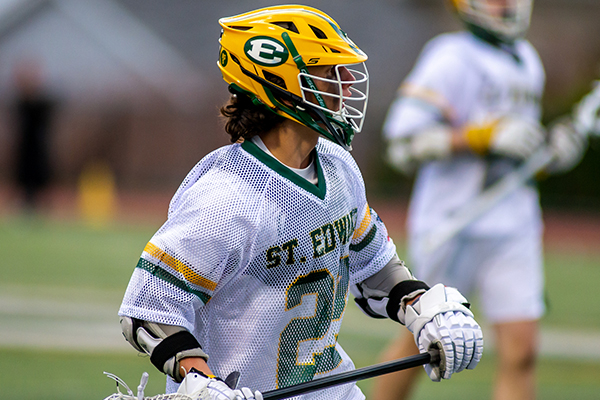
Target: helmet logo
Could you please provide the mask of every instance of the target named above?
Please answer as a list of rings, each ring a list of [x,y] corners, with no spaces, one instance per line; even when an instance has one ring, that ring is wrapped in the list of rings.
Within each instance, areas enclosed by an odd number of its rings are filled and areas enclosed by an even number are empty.
[[[265,36],[258,36],[248,40],[244,46],[244,51],[251,60],[262,66],[277,66],[286,62],[289,56],[289,53],[286,47],[280,42],[275,39]]]
[[[228,55],[226,51],[224,50],[222,50],[220,54],[220,63],[222,67],[225,67],[227,65],[228,61]]]

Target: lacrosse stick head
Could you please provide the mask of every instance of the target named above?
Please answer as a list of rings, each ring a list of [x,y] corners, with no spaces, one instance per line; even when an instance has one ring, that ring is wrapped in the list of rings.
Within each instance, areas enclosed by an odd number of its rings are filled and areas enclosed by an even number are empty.
[[[160,394],[149,397],[144,396],[144,390],[148,380],[148,374],[144,372],[141,379],[137,395],[134,395],[134,393],[124,381],[115,374],[104,372],[106,376],[116,381],[117,385],[117,392],[105,398],[104,400],[212,400],[212,397],[208,391],[204,390],[200,387],[192,387],[193,380],[189,381],[191,386],[188,389],[194,392],[182,393],[181,390],[176,393],[164,394]],[[125,389],[126,393],[121,392],[120,385]]]

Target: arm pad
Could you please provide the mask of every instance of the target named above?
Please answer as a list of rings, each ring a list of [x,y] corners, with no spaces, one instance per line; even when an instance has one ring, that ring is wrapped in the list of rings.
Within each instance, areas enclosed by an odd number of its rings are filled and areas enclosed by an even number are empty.
[[[202,349],[196,338],[188,331],[182,327],[155,323],[122,316],[120,321],[123,334],[125,338],[136,350],[148,354],[152,363],[157,369],[166,374],[171,376],[176,382],[180,382],[183,378],[180,373],[179,366],[179,361],[184,358],[191,357],[199,357],[208,360],[208,356]]]
[[[404,324],[404,311],[408,301],[425,292],[429,289],[429,286],[423,282],[416,280],[410,271],[398,257],[394,256],[387,265],[374,275],[356,285],[352,285],[350,289],[355,298],[356,303],[364,313],[373,318],[390,318],[400,323]]]

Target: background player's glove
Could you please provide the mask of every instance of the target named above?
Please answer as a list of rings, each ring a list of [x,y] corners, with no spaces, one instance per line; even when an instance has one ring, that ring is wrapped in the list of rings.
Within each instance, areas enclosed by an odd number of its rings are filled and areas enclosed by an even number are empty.
[[[209,398],[212,400],[263,400],[262,394],[258,391],[253,392],[247,388],[236,390],[231,389],[224,381],[218,378],[208,376],[192,368],[186,375],[181,383],[177,393],[185,394],[193,398]]]
[[[596,81],[594,84],[594,89],[581,100],[575,108],[573,113],[574,119],[574,126],[579,133],[583,135],[600,135],[600,81]]]
[[[467,307],[467,300],[455,289],[439,284],[434,286],[422,295],[415,303],[407,306],[403,316],[407,327],[414,335],[415,341],[421,352],[425,352],[431,348],[439,348],[441,360],[439,366],[426,365],[425,370],[433,381],[450,378],[453,373],[461,371],[466,368],[473,370],[481,358],[483,350],[483,335],[480,327],[473,318],[473,314]]]
[[[574,127],[570,117],[560,119],[551,125],[549,129],[549,145],[554,154],[554,160],[547,170],[550,173],[560,173],[569,171],[577,165],[581,160],[587,148],[588,141],[586,136],[578,132]]]
[[[411,136],[390,141],[387,148],[387,161],[395,169],[407,175],[412,174],[416,169],[420,163],[432,160],[444,159],[451,156],[452,148],[451,144],[452,130],[450,127],[442,124],[436,124],[421,131]]]
[[[520,160],[525,159],[532,155],[534,151],[540,147],[545,141],[545,129],[536,121],[519,117],[506,117],[487,125],[466,127],[465,136],[468,144],[474,152],[481,154],[491,153]]]

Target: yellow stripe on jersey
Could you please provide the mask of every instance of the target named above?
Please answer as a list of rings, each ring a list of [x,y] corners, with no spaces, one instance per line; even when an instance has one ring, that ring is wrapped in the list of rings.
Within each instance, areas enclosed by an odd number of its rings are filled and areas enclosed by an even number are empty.
[[[149,242],[144,249],[145,252],[167,265],[174,270],[181,273],[185,278],[189,282],[212,291],[214,291],[217,285],[218,284],[199,275],[188,266],[182,262],[171,256],[153,244]]]
[[[446,120],[450,122],[454,122],[456,113],[450,103],[441,95],[433,90],[418,86],[408,83],[404,83],[399,89],[402,96],[416,98],[424,101],[434,106],[439,109]]]
[[[362,220],[359,227],[355,231],[352,239],[355,240],[362,236],[370,225],[371,223],[371,215],[370,208],[367,203],[366,208],[366,210],[365,215]]]

